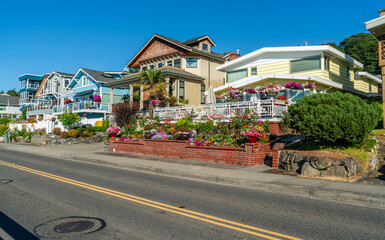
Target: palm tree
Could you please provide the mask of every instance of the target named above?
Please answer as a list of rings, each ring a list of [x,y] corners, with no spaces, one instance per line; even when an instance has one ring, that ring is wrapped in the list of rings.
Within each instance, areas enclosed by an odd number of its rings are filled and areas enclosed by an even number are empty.
[[[149,96],[149,100],[162,98],[164,97],[166,92],[165,87],[165,80],[164,75],[161,71],[155,70],[148,70],[140,72],[140,76],[139,78],[141,81],[144,87],[143,91],[148,91],[150,95]],[[152,117],[153,104],[150,101],[150,117]]]

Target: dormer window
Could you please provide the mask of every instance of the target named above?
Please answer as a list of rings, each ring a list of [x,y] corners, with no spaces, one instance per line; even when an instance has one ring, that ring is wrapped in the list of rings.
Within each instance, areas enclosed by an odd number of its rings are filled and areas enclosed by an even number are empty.
[[[202,43],[202,50],[204,51],[208,51],[208,44],[204,43]]]
[[[82,76],[82,86],[85,86],[89,85],[89,80],[86,76]]]
[[[197,58],[186,58],[186,68],[197,68]]]

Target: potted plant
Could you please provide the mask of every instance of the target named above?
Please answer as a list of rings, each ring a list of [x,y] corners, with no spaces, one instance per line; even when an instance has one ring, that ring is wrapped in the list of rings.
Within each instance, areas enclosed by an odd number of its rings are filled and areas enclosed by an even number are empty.
[[[157,107],[158,107],[161,102],[160,100],[156,99],[157,100],[152,100],[151,103]]]
[[[111,128],[109,128],[107,129],[107,133],[109,133],[110,137],[116,137],[120,130],[119,128],[115,127]]]
[[[273,98],[274,97],[278,94],[282,87],[280,86],[282,85],[276,84],[271,84],[264,86],[262,92],[266,94],[269,98]]]
[[[183,126],[179,126],[181,127],[178,127],[178,132],[177,132],[179,136],[179,139],[182,140],[188,140],[190,137],[190,131],[187,127]]]
[[[64,104],[68,104],[72,103],[72,100],[68,99],[66,100],[65,100]]]
[[[153,126],[150,124],[146,124],[144,127],[144,138],[147,139],[151,139],[154,134],[153,134],[151,130],[153,130]]]
[[[259,125],[247,126],[247,125],[242,128],[242,135],[246,136],[248,140],[249,143],[254,143],[259,142],[263,144],[263,143],[267,143],[269,140],[269,134],[265,129],[263,126]]]
[[[316,83],[312,82],[310,80],[308,81],[302,85],[304,88],[311,89],[311,90],[315,89],[316,85]]]

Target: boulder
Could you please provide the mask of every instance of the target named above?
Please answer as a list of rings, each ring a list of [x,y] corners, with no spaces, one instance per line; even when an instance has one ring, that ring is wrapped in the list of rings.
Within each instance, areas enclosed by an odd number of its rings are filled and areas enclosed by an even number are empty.
[[[346,177],[346,173],[345,168],[344,166],[331,166],[333,167],[329,167],[325,172],[324,170],[321,174],[321,177],[339,177],[344,178]]]
[[[318,158],[317,160],[310,162],[310,163],[312,167],[317,169],[319,170],[323,170],[328,168],[328,167],[332,166],[332,163],[330,159],[326,158]]]
[[[282,163],[287,163],[288,153],[287,151],[280,151],[280,155],[279,162]]]
[[[320,171],[312,167],[309,162],[305,162],[302,166],[301,171],[301,175],[304,176],[318,176],[320,175]]]
[[[362,168],[360,164],[355,158],[351,157],[349,157],[349,158],[341,160],[340,159],[340,164],[345,167],[346,171],[348,172],[347,177],[356,176],[359,171],[361,171]]]
[[[300,163],[294,163],[291,165],[291,169],[289,169],[293,172],[295,172],[299,174],[301,173],[302,165],[304,164]]]
[[[306,161],[307,155],[302,154],[298,153],[293,153],[295,154],[293,159],[293,163],[297,163]]]

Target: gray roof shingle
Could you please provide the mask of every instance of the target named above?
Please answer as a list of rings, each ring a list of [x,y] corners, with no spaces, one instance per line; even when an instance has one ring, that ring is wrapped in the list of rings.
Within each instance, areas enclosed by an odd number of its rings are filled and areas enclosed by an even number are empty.
[[[7,94],[0,94],[0,105],[6,105],[7,107],[8,103],[8,99],[9,101],[9,105],[12,106],[19,106],[19,97],[13,96],[11,96]]]

